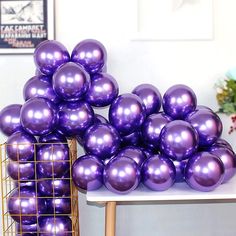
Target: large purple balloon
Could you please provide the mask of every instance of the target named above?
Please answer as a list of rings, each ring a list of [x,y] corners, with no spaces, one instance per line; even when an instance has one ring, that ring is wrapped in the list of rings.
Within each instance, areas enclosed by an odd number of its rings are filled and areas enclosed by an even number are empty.
[[[165,125],[169,123],[171,120],[171,118],[163,113],[159,113],[157,114],[153,114],[147,117],[147,118],[144,122],[142,128],[142,136],[146,146],[151,149],[157,150],[159,147],[160,141],[160,137],[161,131]]]
[[[20,112],[22,105],[18,104],[13,104],[3,108],[0,113],[0,128],[1,132],[7,136],[9,136],[13,134],[14,132],[19,131],[21,130],[20,117]]]
[[[107,164],[104,169],[104,183],[107,189],[113,192],[120,194],[126,194],[136,189],[139,184],[140,180],[140,169],[135,161],[128,157],[122,156],[123,157],[118,156],[116,157],[111,159]]]
[[[48,209],[47,208],[47,213],[50,214],[71,214],[71,198],[69,197],[65,198],[50,198],[46,200]]]
[[[70,56],[67,50],[64,45],[63,46],[60,42],[53,40],[46,40],[39,44],[36,48],[34,54],[34,61],[37,68],[39,70],[44,74],[47,75],[51,75],[55,72],[57,68],[70,60]]]
[[[128,146],[140,146],[142,142],[142,135],[140,131],[136,131],[132,133],[124,136],[121,136],[121,146],[125,147]]]
[[[109,123],[107,119],[101,115],[99,114],[95,114],[94,117],[94,124],[98,123],[107,124]]]
[[[180,161],[175,160],[174,162],[173,160],[173,163],[175,167],[176,171],[176,175],[175,182],[182,182],[186,181],[184,179],[184,171],[188,160],[184,160]]]
[[[47,99],[43,98],[32,98],[26,102],[22,107],[20,117],[21,115],[21,123],[23,128],[29,133],[37,136],[44,135],[51,132],[55,129],[56,121],[57,121],[56,117],[56,113],[55,109],[54,104]]]
[[[6,152],[9,158],[14,161],[29,161],[34,159],[35,145],[37,142],[37,140],[31,135],[23,131],[18,131],[20,132],[17,132],[8,137],[6,144]]]
[[[211,154],[215,155],[220,158],[224,165],[225,171],[225,173],[224,178],[222,183],[224,183],[231,179],[235,174],[236,172],[236,157],[234,153],[229,149],[225,147],[220,147],[214,146],[210,148],[209,151]]]
[[[142,124],[145,118],[145,109],[144,105],[142,101],[137,95],[133,94],[124,94],[119,96],[115,100],[111,105],[109,111],[109,120],[112,125],[123,135],[127,135],[132,133],[138,130]]]
[[[161,134],[160,147],[162,152],[166,155],[176,160],[181,160],[186,159],[197,151],[198,145],[198,135],[194,128],[187,122],[185,121],[180,120],[176,120],[169,123],[162,129]]]
[[[110,157],[115,154],[118,150],[120,145],[120,137],[118,133],[115,128],[108,124],[96,124],[87,130],[84,136],[84,147],[87,153],[93,155],[97,156],[102,159],[104,159]]]
[[[142,84],[138,86],[132,91],[132,92],[140,97],[144,104],[146,109],[146,114],[149,115],[154,113],[158,113],[161,107],[162,103],[162,98],[160,93],[158,89],[154,86],[150,84]]]
[[[107,57],[107,53],[105,48],[103,44],[100,42],[96,40],[92,39],[87,39],[82,41],[76,45],[72,52],[71,60],[74,62],[79,64],[83,66],[86,70],[87,71],[92,74],[101,71],[101,70],[106,63]]]
[[[185,170],[185,179],[189,186],[196,190],[201,191],[211,191],[213,190],[221,184],[224,178],[224,165],[222,161],[216,156],[210,153],[206,152],[199,152],[201,153],[197,153],[191,157],[187,163]]]
[[[33,235],[37,236],[38,229],[37,228],[37,224],[27,225],[21,224],[17,224],[16,227],[17,233],[22,236]]]
[[[94,121],[94,114],[93,110],[89,104],[85,102],[80,101],[78,102],[62,103],[59,108],[58,115],[58,132],[59,132],[68,137],[70,137],[83,134],[93,123]]]
[[[39,227],[40,236],[54,236],[52,235],[59,236],[72,236],[72,223],[71,219],[67,216],[59,216],[51,217],[41,216],[38,221]]]
[[[104,107],[111,104],[118,95],[119,91],[118,85],[115,79],[110,75],[106,73],[100,73],[93,75],[91,79],[91,85],[86,94],[85,99],[90,105],[97,107]]]
[[[23,94],[25,101],[29,100],[30,98],[41,97],[46,98],[52,102],[57,103],[61,100],[60,99],[56,94],[52,87],[51,81],[51,77],[47,76],[39,75],[40,76],[35,76],[28,80],[24,86],[23,90]]]
[[[42,144],[37,150],[37,177],[40,178],[58,178],[62,177],[68,172],[69,172],[70,165],[69,154],[69,150],[68,145],[62,144]]]
[[[185,85],[179,84],[171,87],[166,91],[163,97],[163,109],[166,114],[170,116],[174,119],[184,119],[187,115],[195,110],[197,102],[197,99],[195,94],[193,90],[187,86]]]
[[[205,146],[211,146],[220,136],[222,132],[222,123],[219,117],[214,113],[208,110],[207,110],[202,109],[197,111],[190,114],[186,119],[197,131],[199,136],[199,145],[204,147]]]
[[[153,155],[144,162],[141,173],[142,175],[142,181],[145,186],[154,191],[163,191],[168,189],[174,184],[176,175],[175,167],[172,161],[162,155]]]
[[[91,155],[86,155],[79,157],[74,163],[72,167],[72,176],[75,186],[81,189],[90,191],[98,189],[102,186],[103,182],[103,170],[104,166],[101,160],[95,156]]]
[[[66,144],[67,142],[67,141],[66,137],[61,134],[57,132],[52,132],[54,133],[48,133],[50,134],[43,135],[39,137],[39,143],[61,143]]]
[[[88,73],[83,69],[83,67],[72,62],[68,62],[59,68],[54,74],[52,80],[53,87],[55,91],[59,97],[66,101],[77,101],[81,99],[85,94],[90,86],[90,77]]]

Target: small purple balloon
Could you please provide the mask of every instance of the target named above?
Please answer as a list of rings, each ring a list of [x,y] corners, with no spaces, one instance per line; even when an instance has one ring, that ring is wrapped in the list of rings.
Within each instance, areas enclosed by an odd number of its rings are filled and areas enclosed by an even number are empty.
[[[47,213],[50,214],[71,214],[71,201],[70,197],[66,197],[68,198],[50,198],[46,200],[48,209],[47,208]]]
[[[54,216],[56,217],[48,216],[40,216],[38,220],[39,230],[40,236],[54,236],[52,235],[59,236],[72,236],[72,223],[71,219],[67,216]]]
[[[202,105],[197,105],[196,110],[207,110],[212,112],[214,111],[210,108],[206,106]]]
[[[221,121],[219,117],[214,113],[210,111],[202,109],[192,113],[186,118],[186,122],[187,121],[195,128],[198,133],[199,137],[199,145],[204,147],[205,146],[210,146],[219,138],[222,133],[223,126]]]
[[[174,162],[173,160],[174,167],[175,165],[176,173],[175,182],[182,182],[186,181],[184,179],[184,171],[188,160],[184,160],[180,161],[175,160]]]
[[[186,159],[196,152],[198,147],[198,135],[196,131],[188,122],[180,120],[175,120],[170,122],[162,129],[161,133],[160,148],[163,153],[168,156],[174,159],[174,160],[178,160],[180,161],[184,159]]]
[[[91,79],[91,85],[86,94],[85,99],[89,104],[95,107],[104,107],[111,104],[118,95],[119,91],[119,88],[117,83],[115,79],[110,75],[106,73],[99,73],[94,75],[93,75]]]
[[[100,123],[104,124],[108,124],[109,123],[107,119],[101,115],[99,114],[95,114],[94,117],[94,124]]]
[[[214,144],[212,146],[226,147],[227,148],[231,150],[232,152],[233,150],[233,149],[231,145],[225,140],[221,138],[218,138]]]
[[[158,89],[154,86],[150,84],[142,84],[138,86],[132,91],[132,93],[137,95],[140,97],[144,104],[146,109],[146,114],[147,116],[154,113],[158,113],[161,107],[162,103],[162,98],[160,93]]]
[[[46,75],[51,75],[55,72],[57,68],[70,60],[70,56],[67,50],[64,45],[59,42],[55,40],[46,40],[42,42],[36,47],[34,54],[34,61],[37,68],[40,72]]]
[[[31,98],[40,97],[45,98],[49,100],[54,103],[56,103],[60,102],[60,98],[58,97],[53,89],[51,82],[51,77],[47,76],[39,75],[40,76],[35,76],[28,80],[24,86],[23,91],[23,96],[25,101],[29,100]]]
[[[53,132],[45,135],[40,136],[39,139],[39,143],[61,143],[66,144],[67,142],[67,140],[65,136],[57,132]]]
[[[8,137],[6,144],[6,152],[9,158],[14,161],[30,161],[34,159],[35,146],[37,142],[37,140],[32,135],[27,133],[23,131],[18,131],[20,132],[17,132]]]
[[[196,109],[197,99],[195,94],[193,90],[189,87],[185,85],[179,84],[171,87],[166,91],[163,97],[163,109],[165,113],[174,119],[184,119],[188,114],[192,112]]]
[[[132,133],[121,137],[121,145],[122,147],[131,146],[140,146],[142,142],[142,135],[140,131],[136,131]]]
[[[137,95],[133,94],[125,94],[118,96],[111,105],[109,111],[109,120],[112,125],[117,129],[119,133],[123,135],[127,135],[132,133],[138,130],[141,126],[144,120],[146,115],[145,113],[145,109],[144,105],[142,101]]]
[[[32,98],[26,102],[22,107],[20,115],[21,124],[24,129],[29,133],[37,136],[44,135],[51,132],[55,129],[55,127],[57,120],[55,108],[53,103],[47,99],[43,98]]]
[[[208,152],[199,152],[201,153],[197,153],[191,157],[187,163],[185,170],[185,179],[188,185],[194,189],[198,191],[203,191],[205,192],[214,190],[217,187],[221,184],[224,178],[224,173],[225,171],[223,162],[216,156]]]
[[[85,155],[80,157],[74,162],[74,163],[72,167],[72,178],[74,183],[77,188],[90,191],[99,189],[103,184],[103,172],[104,166],[102,162],[98,157],[91,155]]]
[[[139,168],[137,163],[132,159],[128,157],[124,156],[121,157],[119,156],[116,157],[111,159],[107,164],[104,169],[103,180],[104,178],[104,183],[107,189],[115,193],[122,194],[126,194],[136,189],[139,184],[140,180],[140,168]]]
[[[159,113],[157,114],[153,114],[147,117],[143,124],[142,129],[142,136],[145,144],[148,148],[156,150],[159,148],[160,142],[160,135],[163,128],[167,124],[171,121],[171,118],[163,113]]]
[[[32,235],[30,236],[34,235],[37,236],[38,229],[37,228],[37,224],[27,225],[21,224],[17,224],[16,227],[17,233],[22,236],[23,234],[23,236]]]
[[[99,72],[103,68],[106,63],[107,57],[107,53],[105,48],[103,44],[100,42],[96,40],[92,39],[86,39],[77,44],[73,50],[72,53],[71,59],[72,61],[81,65],[85,68],[85,70],[91,74],[93,74]]]
[[[82,99],[82,98],[85,94],[90,86],[90,77],[88,73],[83,69],[83,67],[72,62],[68,62],[60,67],[53,75],[52,82],[54,91],[55,91],[58,96],[62,99],[66,101],[77,101]]]
[[[84,148],[87,153],[93,155],[97,156],[102,159],[105,159],[112,156],[113,155],[118,151],[120,144],[120,137],[118,133],[114,127],[108,124],[95,124],[87,130],[84,136]]]
[[[20,185],[20,188],[25,187],[32,187],[30,188],[35,189],[36,184],[35,186],[35,180],[31,181],[25,180],[19,180],[21,181],[18,180],[14,182],[14,185],[17,189]]]
[[[93,123],[94,121],[94,112],[92,108],[88,103],[80,101],[76,102],[67,102],[60,104],[59,110],[58,113],[58,132],[68,137],[72,137],[74,136],[83,134]]]
[[[20,117],[20,112],[22,105],[18,104],[13,104],[3,108],[0,113],[0,129],[3,134],[7,136],[9,136],[13,134],[14,132],[19,131],[21,130]]]

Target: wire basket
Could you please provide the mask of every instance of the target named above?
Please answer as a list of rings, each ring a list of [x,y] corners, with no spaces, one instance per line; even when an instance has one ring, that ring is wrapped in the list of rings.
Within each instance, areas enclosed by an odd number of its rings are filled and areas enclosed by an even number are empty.
[[[47,143],[40,143],[32,144],[34,147],[34,161],[30,161],[35,164],[35,177],[27,181],[31,181],[26,184],[32,185],[35,192],[36,210],[34,214],[24,214],[22,205],[24,201],[29,199],[22,194],[23,189],[22,185],[26,180],[20,180],[20,171],[18,168],[18,178],[12,179],[8,173],[8,165],[11,161],[7,155],[7,144],[0,144],[0,159],[1,163],[0,167],[1,189],[2,217],[2,236],[24,236],[33,235],[31,236],[40,235],[49,235],[47,232],[42,232],[39,220],[42,219],[49,220],[52,227],[53,234],[50,235],[62,235],[57,232],[58,228],[57,221],[59,219],[69,220],[70,229],[63,232],[65,236],[79,236],[79,219],[78,196],[78,192],[74,185],[73,185],[71,173],[71,167],[73,163],[77,158],[77,145],[75,139],[68,141],[69,153],[69,171],[66,177],[60,178],[50,177],[52,178],[38,178],[37,173],[37,166],[41,161],[36,161],[36,152],[37,148],[43,145],[50,145]],[[56,182],[61,180],[65,180],[69,189],[69,194],[60,196],[55,193],[56,189]],[[20,201],[19,208],[19,213],[14,215],[8,211],[8,202],[15,197]],[[39,186],[41,181],[48,181],[52,183],[51,194],[47,195],[39,194]],[[67,203],[67,209],[70,208],[65,214],[58,214],[57,207],[56,203],[62,199],[71,199]],[[30,230],[22,224],[23,219],[32,219],[28,217],[35,217],[36,221],[35,225],[35,229]],[[44,212],[39,213],[39,202],[44,202],[46,207]],[[54,176],[54,165],[56,165],[57,161],[48,161],[48,165],[52,166],[52,176]],[[53,201],[53,208],[49,210],[46,203],[52,201]],[[51,143],[52,151],[53,153],[54,146],[59,143]],[[12,216],[18,218],[18,223],[13,220]],[[19,195],[15,196],[14,194],[16,190]],[[18,164],[23,162],[16,161]]]

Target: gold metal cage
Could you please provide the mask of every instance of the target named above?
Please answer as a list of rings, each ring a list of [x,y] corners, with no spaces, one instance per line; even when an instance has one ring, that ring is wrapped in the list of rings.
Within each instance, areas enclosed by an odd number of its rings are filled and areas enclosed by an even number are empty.
[[[19,231],[17,228],[17,224],[10,215],[7,207],[7,203],[12,193],[16,188],[20,187],[20,180],[13,180],[9,175],[7,169],[8,164],[10,160],[6,152],[7,144],[0,144],[0,163],[1,161],[0,170],[0,177],[1,183],[0,187],[2,210],[2,234],[0,235],[7,236],[22,236],[30,234],[35,235],[40,235],[38,224],[38,214],[34,215],[37,219],[37,232],[23,232],[21,226]],[[54,220],[56,216],[66,216],[70,217],[72,224],[72,231],[66,232],[65,231],[65,235],[78,236],[80,235],[79,230],[79,218],[78,195],[78,191],[73,184],[72,178],[71,169],[73,163],[77,158],[77,143],[75,139],[73,139],[68,141],[70,160],[69,158],[70,170],[70,174],[64,179],[68,179],[70,184],[70,195],[62,198],[70,198],[71,206],[71,210],[70,214],[56,214],[54,206],[54,214],[44,214],[40,216],[49,216],[54,218]],[[37,176],[32,180],[28,181],[35,181],[36,197],[41,199],[55,198],[53,199],[60,198],[55,196],[47,197],[38,197],[37,190]],[[34,152],[35,173],[37,172],[36,169],[37,160],[36,159],[36,152]],[[34,151],[38,145],[46,145],[44,144],[35,143],[34,146]],[[19,214],[19,217],[25,216],[23,214]],[[51,143],[52,147],[57,143]],[[54,186],[53,184],[52,192],[54,193]],[[54,236],[58,235],[57,234],[55,229]],[[52,176],[51,180],[56,180]],[[20,201],[22,196],[19,196]],[[45,179],[50,180],[50,178]]]

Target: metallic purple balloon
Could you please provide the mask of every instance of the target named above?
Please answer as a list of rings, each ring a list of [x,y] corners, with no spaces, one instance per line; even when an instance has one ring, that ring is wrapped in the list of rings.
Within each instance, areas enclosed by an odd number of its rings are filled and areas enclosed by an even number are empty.
[[[24,129],[30,134],[38,136],[47,134],[51,132],[55,129],[55,127],[57,120],[55,108],[53,103],[47,99],[43,98],[32,98],[26,102],[22,107],[20,115],[21,119],[21,124]]]
[[[62,144],[42,144],[37,150],[37,177],[40,178],[58,178],[63,177],[68,171],[69,173],[70,164],[69,153],[69,149],[68,145]]]
[[[43,179],[37,181],[37,187],[38,191],[42,196],[51,197],[63,197],[70,196],[70,181],[67,179],[63,179],[47,180],[43,180]]]
[[[205,146],[211,146],[220,136],[222,132],[223,127],[222,123],[220,119],[216,114],[212,112],[207,110],[202,109],[197,111],[190,114],[186,119],[196,130],[198,132],[199,138],[199,145],[204,147]]]
[[[159,148],[160,142],[160,135],[163,128],[167,124],[171,121],[171,118],[163,113],[159,113],[157,114],[153,114],[147,117],[143,124],[142,129],[142,137],[145,144],[148,148],[156,150]]]
[[[7,170],[10,177],[14,180],[31,180],[35,179],[35,164],[32,160],[32,162],[22,162],[10,161],[7,166]]]
[[[17,224],[16,227],[17,233],[20,235],[18,236],[23,236],[32,235],[30,236],[34,235],[37,236],[38,229],[37,228],[37,224],[27,225],[21,224]]]
[[[81,65],[85,68],[85,70],[91,74],[99,72],[104,66],[106,63],[107,57],[107,53],[105,48],[103,44],[100,42],[96,40],[92,39],[86,39],[77,44],[73,50],[72,53],[71,59],[72,61]]]
[[[71,214],[71,198],[69,197],[65,198],[50,198],[46,200],[48,209],[47,210],[47,214]]]
[[[185,170],[185,179],[189,186],[198,191],[203,191],[205,192],[214,190],[217,187],[221,184],[224,178],[224,165],[222,161],[216,156],[210,153],[206,152],[199,152],[201,153],[197,153],[191,157],[187,163]]]
[[[163,109],[165,113],[174,119],[184,119],[188,114],[192,112],[196,109],[197,99],[195,94],[193,90],[189,87],[185,85],[179,84],[171,87],[166,91],[163,97]]]
[[[97,124],[97,123],[108,124],[109,123],[107,119],[101,115],[97,114],[95,114],[94,117],[94,123]]]
[[[13,104],[3,108],[0,113],[0,128],[1,132],[7,136],[9,136],[13,134],[14,132],[19,131],[21,130],[20,117],[20,112],[22,105],[18,104]]]
[[[58,132],[68,137],[70,137],[83,134],[93,123],[94,121],[94,112],[93,110],[89,104],[85,102],[80,101],[78,102],[70,102],[60,104],[60,105],[58,113]]]
[[[141,176],[142,174],[142,181],[145,186],[154,191],[164,191],[168,189],[174,184],[176,175],[175,167],[172,161],[164,156],[162,155],[153,155],[145,161],[142,167]]]
[[[140,97],[144,104],[146,109],[146,114],[147,116],[154,113],[158,113],[161,107],[162,103],[162,98],[160,93],[158,89],[154,86],[150,84],[140,84],[142,85],[138,85],[132,92],[132,93],[137,95]]]
[[[95,124],[87,130],[84,136],[84,148],[87,153],[93,155],[97,156],[102,159],[105,159],[112,156],[113,155],[118,151],[120,144],[120,137],[118,133],[114,127],[108,124]]]
[[[36,47],[34,54],[34,61],[36,66],[39,71],[46,75],[51,75],[55,72],[57,68],[70,60],[70,56],[67,50],[64,45],[59,42],[55,40],[46,40],[42,42]]]
[[[146,158],[147,158],[145,154],[142,150],[141,148],[137,147],[128,146],[128,147],[123,148],[117,155],[117,156],[122,157],[124,156],[129,157],[135,161],[138,165],[139,169],[141,167]]]
[[[212,146],[226,147],[227,148],[231,150],[232,152],[233,150],[233,149],[231,145],[225,140],[221,138],[218,138],[214,144]]]
[[[27,133],[23,131],[18,131],[20,132],[17,132],[8,137],[6,144],[6,152],[9,158],[14,161],[30,161],[34,159],[35,145],[37,142],[37,140],[32,135]]]
[[[224,165],[225,173],[222,184],[228,181],[235,175],[236,171],[236,157],[234,153],[229,149],[225,147],[220,147],[214,146],[209,149],[209,151],[210,153],[220,158]]]
[[[196,152],[198,147],[198,135],[196,131],[188,122],[180,120],[175,120],[170,122],[162,129],[161,133],[160,148],[163,153],[168,156],[174,159],[174,160],[178,160],[180,161],[184,159],[186,159]]]
[[[139,168],[137,163],[132,159],[128,157],[122,156],[123,157],[119,156],[116,157],[111,159],[107,164],[104,169],[103,180],[104,178],[104,183],[107,189],[115,193],[122,194],[126,194],[136,189],[139,184],[140,180],[140,168]]]
[[[57,132],[52,132],[54,133],[50,133],[46,135],[44,135],[39,137],[39,143],[61,143],[66,144],[67,142],[67,141],[66,137],[61,134]]]
[[[91,155],[85,155],[80,157],[74,162],[74,163],[72,167],[72,178],[74,183],[77,188],[90,191],[99,189],[103,184],[103,172],[104,166],[102,162],[98,157]]]
[[[210,108],[206,106],[202,105],[197,105],[196,110],[207,110],[212,112],[214,111]]]
[[[140,146],[142,142],[142,138],[141,133],[140,131],[136,131],[132,133],[125,136],[122,136],[121,139],[121,145],[122,147],[131,146]]]
[[[14,182],[14,185],[17,189],[20,185],[20,188],[25,187],[32,187],[30,188],[35,189],[35,179],[34,181],[22,180],[20,181],[18,180]]]
[[[51,217],[41,216],[38,221],[39,227],[40,236],[72,236],[72,223],[71,219],[67,216],[59,216]]]
[[[174,162],[173,160],[174,167],[175,165],[176,173],[175,182],[182,182],[186,181],[184,179],[184,171],[188,160],[184,160],[180,161],[175,160]]]
[[[51,77],[47,76],[39,75],[40,76],[35,76],[28,80],[24,86],[23,91],[23,96],[25,101],[29,100],[30,98],[41,97],[46,98],[52,102],[56,103],[60,102],[60,99],[56,94],[52,87],[51,81]]]
[[[53,75],[52,81],[53,87],[53,88],[58,96],[62,99],[66,101],[77,101],[82,99],[82,98],[85,94],[90,86],[90,77],[88,73],[83,69],[83,67],[77,64],[72,62],[68,62],[60,67]]]
[[[111,105],[109,111],[109,120],[112,125],[123,135],[127,135],[132,133],[138,130],[142,124],[144,120],[146,115],[145,113],[145,109],[144,105],[142,101],[137,95],[133,94],[125,94],[118,96]]]
[[[115,79],[110,75],[106,73],[99,73],[94,75],[93,75],[91,79],[91,85],[86,94],[85,99],[90,105],[97,107],[104,107],[111,104],[118,95],[119,93],[119,88],[117,83]]]

